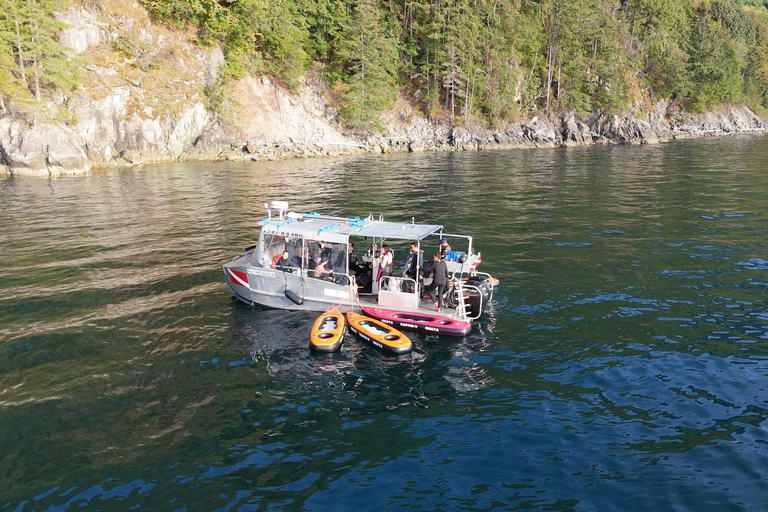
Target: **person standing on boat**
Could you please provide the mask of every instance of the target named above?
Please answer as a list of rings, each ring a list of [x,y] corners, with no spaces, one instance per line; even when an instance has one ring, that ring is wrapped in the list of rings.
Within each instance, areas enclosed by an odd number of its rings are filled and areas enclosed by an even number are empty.
[[[410,250],[403,268],[403,275],[408,278],[412,279],[418,283],[419,277],[418,269],[423,268],[423,256],[419,249],[417,242],[412,242],[411,245]],[[404,282],[404,287],[403,291],[409,292],[413,292],[413,288],[411,282]]]
[[[433,263],[430,270],[432,281],[427,289],[430,299],[434,302],[435,310],[439,313],[444,306],[444,296],[449,283],[449,276],[447,266],[443,260],[440,252],[436,252],[433,256]],[[435,291],[437,291],[437,299],[435,296]]]
[[[384,277],[392,275],[393,261],[393,254],[388,245],[384,244],[382,247],[381,253],[379,257],[379,270],[378,281]]]
[[[441,238],[440,243],[440,250],[441,260],[445,260],[447,256],[452,250],[446,238]]]

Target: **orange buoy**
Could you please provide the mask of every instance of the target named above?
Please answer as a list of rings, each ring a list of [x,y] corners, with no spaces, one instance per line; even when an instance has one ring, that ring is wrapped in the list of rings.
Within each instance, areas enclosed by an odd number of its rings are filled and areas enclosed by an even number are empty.
[[[412,351],[412,344],[410,339],[398,330],[375,319],[349,311],[347,314],[347,319],[351,331],[361,338],[378,348],[397,354],[402,354]]]
[[[335,307],[331,307],[319,316],[314,323],[310,335],[310,347],[319,352],[331,352],[335,351],[340,347],[343,340],[344,331],[346,324],[344,315]]]

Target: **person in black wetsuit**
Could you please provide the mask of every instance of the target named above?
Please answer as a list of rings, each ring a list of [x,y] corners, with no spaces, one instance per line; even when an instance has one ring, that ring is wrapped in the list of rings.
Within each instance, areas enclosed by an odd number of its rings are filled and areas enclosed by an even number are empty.
[[[430,271],[432,278],[432,282],[427,289],[430,298],[434,303],[435,308],[437,312],[440,312],[444,305],[443,297],[447,289],[449,282],[449,276],[446,263],[442,259],[441,254],[438,252],[433,255],[433,263],[430,269]],[[437,297],[435,297],[435,291],[437,291]]]

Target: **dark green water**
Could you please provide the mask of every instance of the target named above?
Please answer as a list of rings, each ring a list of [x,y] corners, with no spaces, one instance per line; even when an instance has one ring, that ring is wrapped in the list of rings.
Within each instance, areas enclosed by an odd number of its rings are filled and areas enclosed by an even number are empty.
[[[423,155],[243,164],[182,164],[98,172],[85,177],[57,179],[5,179],[0,185],[0,510],[504,510],[768,510],[768,237],[768,137],[698,140],[657,146]],[[490,311],[465,340],[416,335],[413,356],[394,360],[349,337],[339,354],[316,357],[306,349],[313,315],[249,308],[229,298],[220,265],[256,239],[255,222],[270,199],[287,199],[298,210],[350,215],[380,213],[391,219],[444,223],[451,232],[470,232],[483,255],[483,269],[502,279]]]

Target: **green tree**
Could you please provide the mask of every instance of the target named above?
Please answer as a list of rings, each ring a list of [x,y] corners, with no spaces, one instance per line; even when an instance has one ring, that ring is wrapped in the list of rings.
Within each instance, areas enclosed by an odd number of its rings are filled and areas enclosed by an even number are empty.
[[[310,37],[306,21],[297,8],[297,2],[290,0],[270,0],[266,8],[253,15],[259,37],[259,47],[264,56],[267,70],[279,76],[289,85],[296,85],[297,78],[303,74],[309,66],[310,60],[306,50]]]
[[[650,88],[653,97],[687,98],[693,89],[691,72],[689,67],[692,19],[690,9],[686,8],[687,2],[669,2],[665,0],[634,0],[628,7],[627,17],[630,21],[630,42],[640,64],[641,75]]]
[[[4,110],[6,100],[13,99],[23,102],[29,96],[22,91],[27,90],[37,100],[41,100],[46,90],[71,90],[77,83],[79,75],[78,69],[69,53],[58,43],[57,36],[64,25],[53,18],[56,10],[67,6],[67,2],[55,2],[51,0],[0,0],[0,90],[6,95],[1,106]]]
[[[391,35],[374,0],[361,0],[352,7],[352,12],[343,31],[344,37],[340,43],[337,54],[351,74],[348,83],[349,88],[343,97],[341,114],[345,121],[354,127],[364,129],[383,129],[380,119],[381,112],[393,105],[397,90],[397,72],[398,56],[397,39]]]
[[[744,84],[745,94],[750,100],[753,106],[762,109],[764,113],[768,107],[768,11],[762,7],[748,8],[747,12],[755,26],[755,40],[746,57],[746,64],[744,72]]]
[[[703,111],[710,107],[739,99],[742,92],[742,84],[737,55],[734,42],[729,33],[719,22],[713,20],[704,6],[700,6],[696,11],[692,33],[693,37],[692,63],[693,80],[697,87],[693,96],[693,108],[698,111]]]

